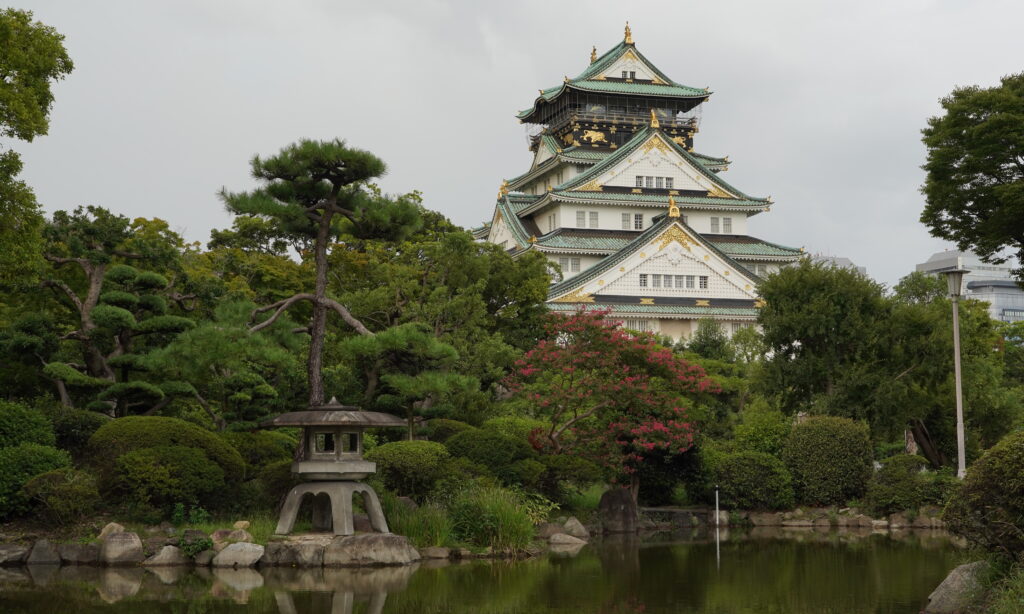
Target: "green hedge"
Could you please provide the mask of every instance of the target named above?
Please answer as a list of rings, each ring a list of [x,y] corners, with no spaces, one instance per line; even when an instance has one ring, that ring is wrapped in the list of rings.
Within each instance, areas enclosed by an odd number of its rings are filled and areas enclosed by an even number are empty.
[[[1024,560],[1024,432],[1019,431],[1008,435],[970,466],[962,483],[954,490],[944,511],[943,517],[950,531],[965,538],[973,544],[994,552],[1002,553],[1014,557],[1019,561]]]
[[[454,435],[464,431],[476,429],[473,426],[461,421],[437,418],[429,420],[426,427],[427,435],[431,441],[442,443]]]
[[[265,467],[270,464],[282,461],[289,461],[293,459],[297,443],[295,439],[284,433],[276,431],[233,432],[229,431],[219,435],[238,451],[246,465],[246,478],[254,477]]]
[[[881,462],[882,466],[872,478],[867,489],[866,502],[872,514],[880,516],[908,510],[917,510],[925,500],[927,479],[922,473],[922,469],[928,465],[928,461],[920,456],[903,454],[890,457]]]
[[[177,445],[169,445],[144,448],[128,452],[118,457],[113,482],[113,489],[127,504],[153,507],[167,515],[177,502],[187,506],[198,505],[212,509],[224,503],[227,492],[224,472],[218,464],[209,459],[202,449]]]
[[[549,423],[543,421],[530,418],[511,416],[504,416],[486,420],[481,426],[482,429],[496,432],[510,438],[528,442],[531,433],[536,430],[551,426]]]
[[[401,495],[406,495],[418,500],[423,500],[433,489],[438,480],[445,476],[450,454],[443,444],[430,441],[399,441],[381,445],[365,455],[366,460],[377,463],[377,474],[384,482],[385,486]]]
[[[93,411],[73,409],[65,409],[56,414],[53,419],[53,427],[56,437],[56,447],[67,450],[78,459],[85,451],[90,438],[99,428],[111,420],[111,418],[103,414]]]
[[[792,418],[778,411],[763,410],[761,411],[748,411],[743,413],[743,422],[735,427],[735,440],[738,447],[745,450],[765,453],[777,456],[781,454],[785,442],[792,428]]]
[[[867,425],[839,417],[815,416],[793,426],[783,449],[783,458],[791,474],[798,503],[810,505],[831,505],[841,504],[864,496],[872,471],[872,448]]]
[[[30,511],[30,502],[23,490],[23,486],[36,476],[43,473],[71,465],[70,455],[65,451],[35,443],[23,443],[18,445],[0,449],[0,520]]]
[[[39,411],[20,403],[4,401],[0,400],[0,448],[15,446],[21,443],[34,443],[46,446],[53,446],[55,442],[55,437],[52,425],[49,419]]]
[[[536,454],[525,440],[514,439],[498,432],[479,429],[459,433],[446,441],[445,445],[451,455],[466,458],[487,468],[505,483],[514,483],[518,473],[514,465],[518,461],[532,457]]]
[[[763,452],[747,451],[715,454],[709,459],[712,480],[719,488],[720,499],[723,506],[730,509],[753,510],[779,510],[792,508],[794,504],[794,493],[791,476],[785,465],[776,457]]]
[[[177,446],[199,449],[222,470],[224,479],[229,484],[238,484],[244,477],[245,464],[239,452],[221,437],[194,424],[176,418],[158,417],[130,416],[110,421],[98,429],[89,440],[88,453],[101,478],[101,487],[106,483],[119,457],[129,452],[154,447]]]
[[[36,475],[23,486],[23,495],[35,505],[41,516],[51,524],[62,525],[73,523],[94,512],[100,501],[100,497],[95,476],[87,472],[67,467]]]

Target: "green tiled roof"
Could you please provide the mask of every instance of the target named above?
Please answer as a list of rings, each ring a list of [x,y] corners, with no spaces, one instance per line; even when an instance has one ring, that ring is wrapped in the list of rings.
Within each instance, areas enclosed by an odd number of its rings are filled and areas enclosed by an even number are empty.
[[[677,305],[637,305],[633,304],[627,305],[587,303],[562,303],[548,302],[547,307],[553,311],[575,311],[583,306],[589,309],[610,309],[614,313],[663,314],[741,316],[756,317],[758,312],[757,308],[709,307],[700,307]]]
[[[538,245],[545,247],[571,249],[585,251],[589,250],[605,252],[613,252],[622,249],[635,237],[632,236],[615,236],[610,233],[595,233],[591,236],[581,236],[572,232],[566,233],[563,228],[538,239]]]
[[[573,288],[581,286],[605,272],[609,271],[641,248],[645,246],[672,224],[678,223],[692,236],[698,238],[703,241],[702,235],[696,232],[679,218],[670,218],[666,216],[655,217],[655,222],[649,228],[638,235],[623,248],[575,276],[552,285],[549,289],[549,297],[561,295],[566,293]],[[706,240],[704,244],[726,262],[755,282],[759,282],[760,278],[744,266]]]
[[[608,201],[638,203],[656,203],[667,207],[668,195],[660,194],[643,194],[559,190],[551,192],[552,197],[562,200]],[[742,207],[762,209],[768,204],[762,200],[679,195],[673,197],[676,203],[681,206],[692,205],[719,205],[725,207]]]
[[[639,234],[627,231],[599,232],[591,233],[560,229],[552,233],[539,238],[537,246],[585,251],[617,252],[627,246]],[[733,258],[741,258],[745,256],[798,257],[801,253],[800,249],[783,246],[748,236],[736,236],[726,241],[718,241],[716,235],[702,234],[701,238],[723,253]]]
[[[655,133],[661,133],[660,129],[648,126],[634,134],[630,140],[601,162],[558,187],[562,190],[568,190],[585,184],[633,153],[643,143]],[[670,138],[662,135],[661,139],[671,147],[686,160],[692,163],[693,167],[711,181],[726,191],[737,195],[742,199],[768,204],[768,199],[748,196],[728,183],[717,174],[711,171],[684,148]]]
[[[716,241],[714,235],[703,235],[706,239],[718,249],[734,257],[749,256],[799,256],[802,251],[798,248],[789,247],[749,237],[741,237],[752,240],[736,241],[732,240]]]
[[[567,89],[576,89],[581,91],[691,98],[704,98],[710,95],[709,91],[684,85],[674,81],[662,72],[652,63],[632,44],[621,42],[603,54],[588,66],[582,73],[560,85],[542,90],[532,107],[518,113],[517,117],[524,119],[534,112],[539,101],[548,102],[558,97]],[[597,76],[630,50],[664,82],[663,84],[609,81],[592,78]]]

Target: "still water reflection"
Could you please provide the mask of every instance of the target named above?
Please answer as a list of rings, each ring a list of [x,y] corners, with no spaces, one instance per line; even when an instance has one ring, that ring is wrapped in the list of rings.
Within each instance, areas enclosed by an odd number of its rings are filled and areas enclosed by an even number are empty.
[[[276,568],[259,570],[121,569],[32,567],[0,570],[0,613],[96,612],[154,613],[402,613],[536,613],[833,614],[917,614],[927,596],[957,562],[957,550],[943,533],[905,533],[893,535],[755,531],[749,534],[725,536],[718,555],[714,540],[675,537],[658,541],[608,540],[580,550],[523,561],[473,561],[456,565],[427,563],[405,568],[303,570]]]

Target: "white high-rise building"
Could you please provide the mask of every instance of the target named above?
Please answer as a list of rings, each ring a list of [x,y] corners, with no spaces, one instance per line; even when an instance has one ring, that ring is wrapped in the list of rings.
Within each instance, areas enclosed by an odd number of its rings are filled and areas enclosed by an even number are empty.
[[[961,292],[964,297],[989,303],[989,314],[993,319],[1009,322],[1024,320],[1024,291],[1018,285],[1012,275],[1012,267],[1007,264],[1001,265],[986,263],[973,253],[950,250],[933,254],[926,262],[916,265],[916,271],[937,274],[958,268],[970,270],[964,277]]]
[[[771,210],[771,198],[749,196],[721,178],[731,161],[694,152],[693,138],[699,127],[699,108],[710,96],[708,89],[679,85],[658,69],[636,47],[627,24],[624,40],[601,56],[592,51],[590,65],[576,77],[540,92],[531,107],[517,114],[521,122],[535,126],[531,140],[532,164],[526,172],[502,183],[491,222],[474,231],[477,237],[505,247],[512,254],[540,251],[562,272],[549,289],[548,306],[555,311],[570,312],[585,306],[606,308],[629,328],[654,332],[678,339],[691,335],[701,317],[720,321],[728,334],[754,323],[760,303],[756,288],[762,277],[801,258],[802,249],[782,246],[747,234],[751,217]]]

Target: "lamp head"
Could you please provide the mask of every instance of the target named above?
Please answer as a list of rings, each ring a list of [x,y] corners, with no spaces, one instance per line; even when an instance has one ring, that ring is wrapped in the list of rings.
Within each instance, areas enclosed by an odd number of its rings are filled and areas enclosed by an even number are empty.
[[[948,291],[951,298],[959,298],[962,293],[962,283],[964,275],[971,272],[968,269],[958,268],[942,271],[942,273],[946,276],[948,285]]]

